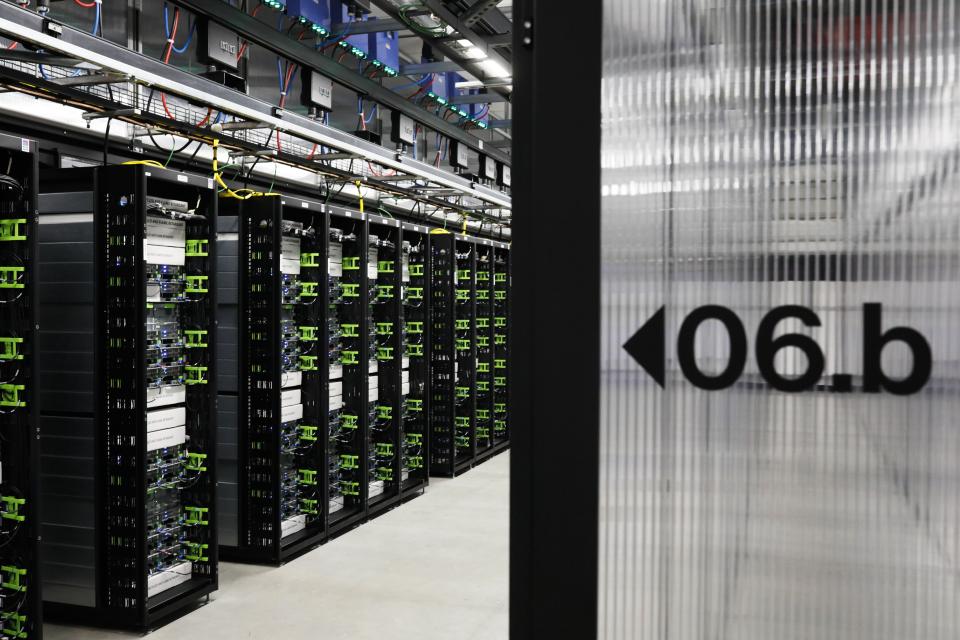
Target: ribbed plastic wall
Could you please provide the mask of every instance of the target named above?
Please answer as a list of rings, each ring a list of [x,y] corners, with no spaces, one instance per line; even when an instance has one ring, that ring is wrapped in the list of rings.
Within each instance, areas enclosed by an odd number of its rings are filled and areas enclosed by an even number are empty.
[[[599,608],[599,637],[606,640],[955,640],[960,637],[960,55],[960,3],[947,0],[604,0],[602,251],[602,431]],[[743,322],[749,348],[745,371],[730,388],[709,392],[693,386],[677,365],[677,329],[691,310],[704,305],[728,306]],[[882,328],[910,327],[924,336],[934,353],[930,381],[911,395],[863,391],[863,308],[865,303],[882,303]],[[754,352],[760,318],[779,305],[802,305],[817,313],[822,326],[805,328],[799,320],[780,322],[776,332],[811,335],[825,354],[822,383],[800,394],[775,391],[760,377]],[[663,305],[666,309],[666,372],[662,389],[621,346]],[[727,333],[717,321],[707,321],[696,335],[697,362],[706,375],[724,370],[731,356]],[[894,380],[910,372],[914,360],[904,344],[894,341],[882,351],[884,371]],[[779,350],[773,363],[782,375],[799,376],[810,363],[796,348]],[[851,393],[836,392],[834,375],[850,374]]]

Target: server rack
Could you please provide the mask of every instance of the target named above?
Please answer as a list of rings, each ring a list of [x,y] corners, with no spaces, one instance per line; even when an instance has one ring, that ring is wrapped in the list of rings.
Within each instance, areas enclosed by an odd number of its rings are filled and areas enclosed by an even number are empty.
[[[38,163],[36,142],[0,134],[0,279],[0,437],[0,590],[0,637],[42,639],[42,620],[38,555],[39,521],[38,389],[38,380],[34,374],[36,366],[36,312],[38,288],[36,284]]]
[[[225,379],[220,391],[220,531],[221,553],[224,558],[251,562],[280,563],[321,543],[324,539],[327,492],[324,436],[328,419],[327,356],[327,328],[325,324],[328,290],[321,285],[327,272],[321,259],[327,235],[327,218],[322,204],[288,196],[266,196],[243,200],[225,200],[221,205],[219,242],[221,279],[219,348],[223,370],[237,373]]]
[[[472,238],[434,231],[431,241],[431,307],[429,311],[431,320],[431,412],[430,416],[431,444],[431,474],[453,477],[470,468],[476,454],[475,412],[476,408],[475,377],[476,362],[475,287],[476,249]]]
[[[363,213],[333,207],[329,211],[329,225],[327,249],[329,303],[328,313],[330,365],[329,370],[330,400],[328,463],[328,534],[335,535],[360,522],[365,517],[368,492],[367,478],[369,411],[370,348],[369,291],[367,258],[369,246],[366,219]]]
[[[478,460],[483,459],[494,453],[494,414],[493,410],[494,350],[493,305],[494,255],[493,241],[485,239],[478,239],[475,246],[477,255],[475,277],[475,294],[476,313],[475,320],[477,357],[476,362],[475,391],[476,395],[476,448]]]
[[[401,331],[403,354],[403,365],[401,394],[402,418],[400,439],[401,445],[401,496],[414,495],[429,483],[429,448],[430,436],[428,421],[430,402],[429,348],[430,342],[430,326],[427,303],[430,298],[429,230],[421,225],[402,223],[401,269],[402,307]]]
[[[43,593],[47,618],[86,624],[149,629],[183,613],[217,588],[215,417],[215,241],[216,193],[210,179],[142,165],[44,171],[39,232],[41,285],[39,361],[43,385],[41,393],[41,454]]]
[[[373,515],[389,507],[400,499],[401,479],[401,435],[403,431],[403,391],[406,356],[403,352],[402,317],[402,246],[400,221],[373,215],[367,215],[368,231],[367,274],[369,286],[368,325],[370,335],[368,369],[368,423],[366,443],[367,449],[367,515]]]
[[[509,408],[509,374],[510,370],[509,325],[510,250],[508,244],[495,242],[493,252],[492,290],[493,302],[492,306],[493,374],[493,439],[495,450],[499,450],[509,445],[510,433],[508,420]]]

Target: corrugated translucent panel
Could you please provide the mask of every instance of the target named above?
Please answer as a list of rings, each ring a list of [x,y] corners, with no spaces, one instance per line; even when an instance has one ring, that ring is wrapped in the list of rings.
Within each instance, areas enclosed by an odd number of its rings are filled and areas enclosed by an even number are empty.
[[[955,640],[960,637],[960,68],[960,4],[954,0],[604,0],[603,148],[602,407],[599,637],[605,640]],[[745,325],[750,355],[738,383],[723,391],[701,391],[684,378],[677,363],[677,328],[691,310],[711,303],[731,308]],[[810,329],[788,320],[777,329],[812,335],[825,352],[824,385],[802,393],[777,393],[761,379],[753,353],[758,322],[770,309],[790,303],[815,310],[823,325]],[[905,396],[862,391],[863,303],[883,303],[883,328],[906,325],[922,333],[933,347],[932,377],[919,393]],[[661,305],[666,305],[666,387],[658,387],[621,346]],[[697,333],[697,360],[705,373],[722,371],[729,358],[728,334],[712,320]],[[893,379],[911,370],[911,352],[896,342],[883,351],[884,368]],[[808,360],[791,347],[777,354],[776,370],[792,376],[806,370]],[[852,393],[830,391],[834,374],[852,375]]]

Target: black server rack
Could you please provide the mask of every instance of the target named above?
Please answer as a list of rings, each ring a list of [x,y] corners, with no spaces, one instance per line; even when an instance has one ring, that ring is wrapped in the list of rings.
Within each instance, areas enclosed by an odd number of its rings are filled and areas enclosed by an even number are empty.
[[[402,247],[400,221],[368,214],[368,245],[366,268],[369,288],[368,326],[369,330],[368,377],[367,480],[367,514],[373,515],[394,504],[400,499],[401,479],[401,441],[403,414],[402,396],[406,356],[402,349]]]
[[[369,393],[372,342],[370,338],[371,325],[369,319],[370,296],[367,259],[369,248],[366,220],[363,213],[332,207],[329,211],[329,230],[327,236],[328,291],[329,297],[327,323],[329,334],[329,385],[330,393],[328,429],[328,533],[334,536],[365,519],[368,493],[367,470],[369,456],[368,431],[370,414]]]
[[[435,231],[431,239],[431,293],[429,314],[431,319],[431,382],[430,445],[432,474],[452,477],[470,468],[476,454],[475,412],[476,406],[475,378],[476,368],[475,285],[476,249],[473,238]]]
[[[427,302],[430,298],[429,228],[411,223],[402,223],[401,270],[402,305],[401,340],[403,352],[400,407],[402,416],[400,437],[401,449],[401,496],[414,495],[429,483],[429,435],[428,422],[430,394],[429,358],[430,330]]]
[[[0,638],[42,638],[41,592],[38,567],[39,514],[38,381],[36,375],[36,310],[38,289],[36,285],[38,164],[36,142],[0,134],[0,279]]]
[[[215,312],[215,225],[217,198],[211,179],[140,165],[46,171],[43,175],[39,232],[40,335],[38,360],[41,379],[42,586],[46,618],[94,625],[145,629],[157,626],[197,605],[217,587],[215,420],[216,395]]]
[[[493,279],[494,250],[492,240],[478,239],[476,243],[475,298],[476,309],[475,326],[476,332],[475,336],[477,353],[475,379],[476,407],[476,442],[477,458],[482,459],[495,452],[493,433],[493,389],[494,367],[493,302]]]
[[[509,445],[510,431],[508,422],[509,406],[509,382],[510,362],[509,339],[509,321],[510,253],[509,244],[494,242],[492,283],[493,309],[493,426],[493,441],[496,448],[501,449]]]
[[[220,285],[218,346],[222,371],[230,371],[220,386],[219,407],[220,456],[220,530],[221,556],[225,559],[278,564],[323,542],[327,496],[325,435],[328,421],[327,356],[327,319],[328,289],[324,287],[327,217],[322,204],[288,196],[265,196],[221,202],[218,233]]]

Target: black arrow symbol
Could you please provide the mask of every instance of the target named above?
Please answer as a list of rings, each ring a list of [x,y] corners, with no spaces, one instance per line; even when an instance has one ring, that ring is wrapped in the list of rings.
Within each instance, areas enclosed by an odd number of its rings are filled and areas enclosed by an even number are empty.
[[[665,372],[665,307],[661,307],[635,334],[623,344],[624,350],[662,387],[664,386]]]

